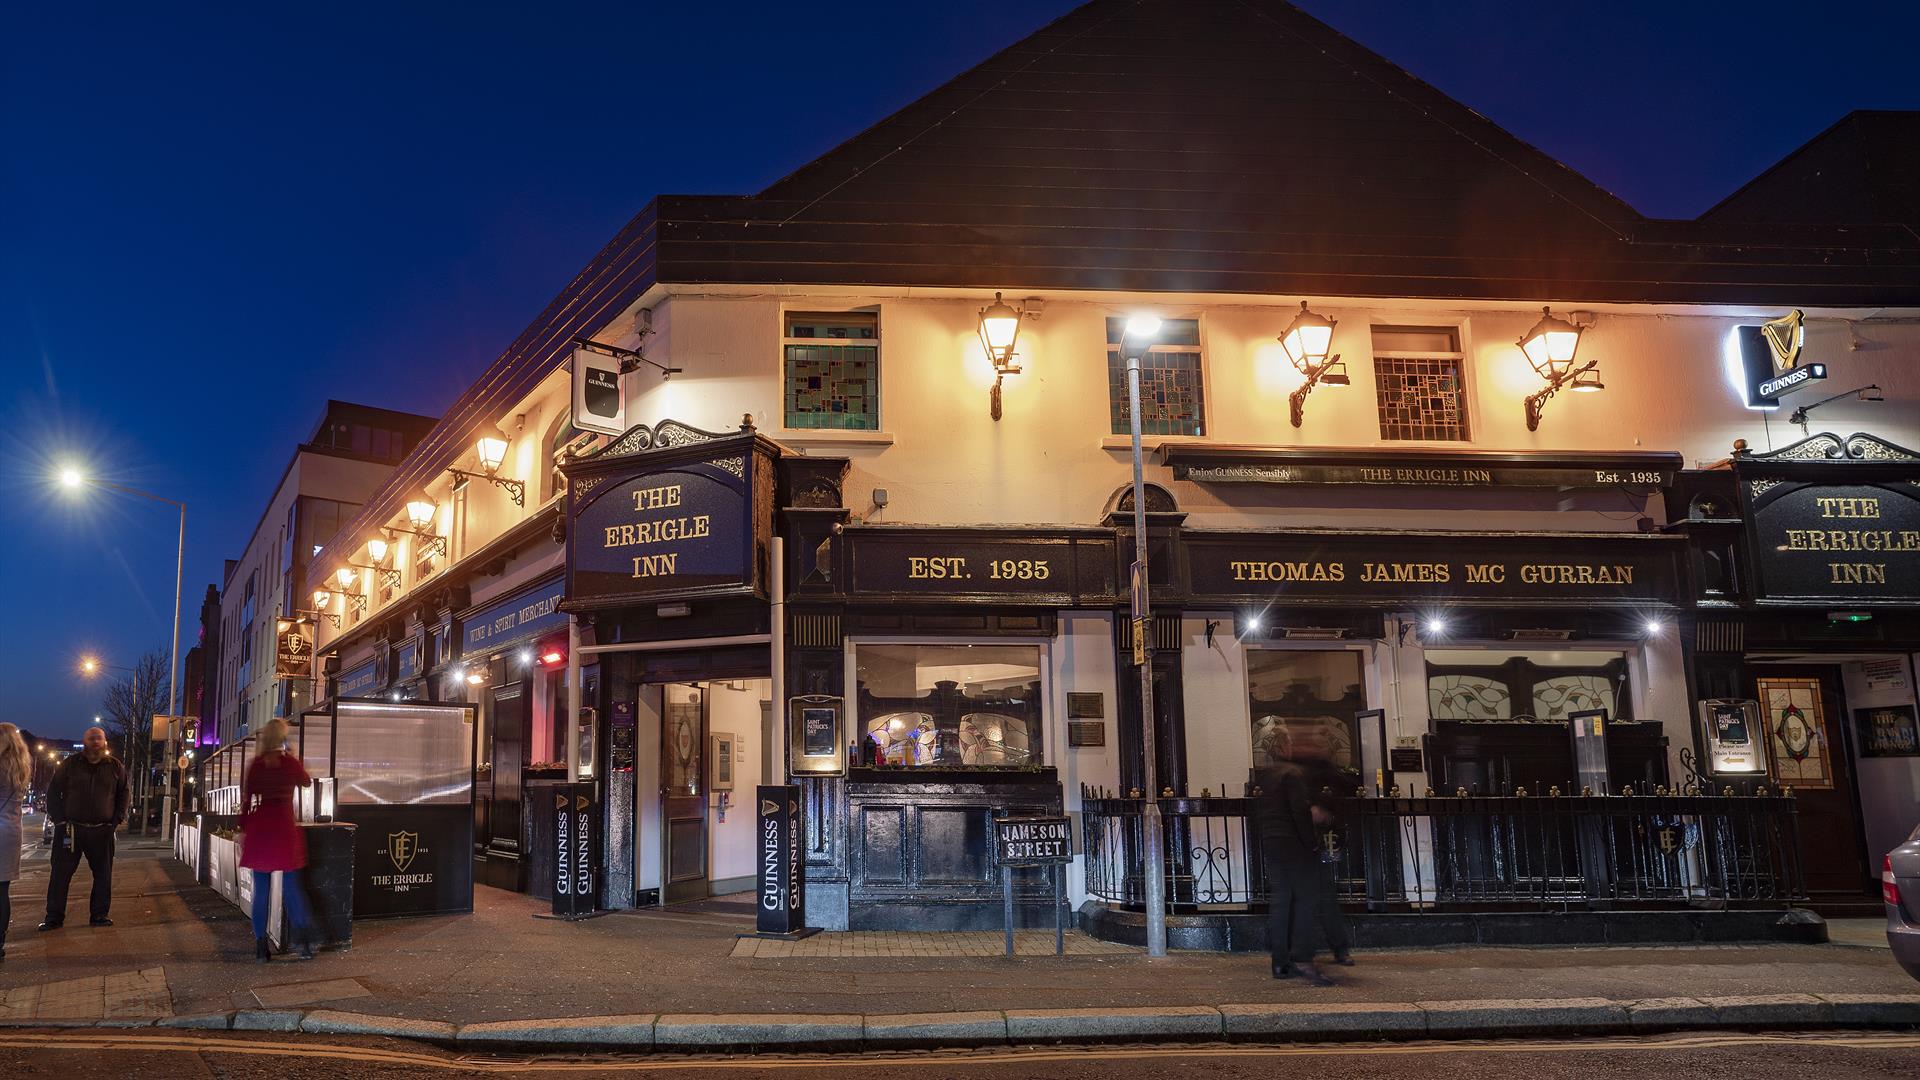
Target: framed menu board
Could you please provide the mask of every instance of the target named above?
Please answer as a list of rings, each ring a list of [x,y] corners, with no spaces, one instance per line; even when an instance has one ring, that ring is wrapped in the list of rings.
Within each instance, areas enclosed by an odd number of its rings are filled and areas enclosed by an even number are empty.
[[[801,695],[789,699],[790,745],[789,767],[792,775],[837,775],[845,772],[847,765],[847,740],[845,734],[843,698],[826,695]]]

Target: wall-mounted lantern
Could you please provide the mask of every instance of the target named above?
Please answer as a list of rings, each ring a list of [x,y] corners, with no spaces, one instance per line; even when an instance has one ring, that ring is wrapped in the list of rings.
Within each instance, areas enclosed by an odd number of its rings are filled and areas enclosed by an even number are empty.
[[[496,475],[504,461],[509,442],[508,437],[496,426],[487,426],[477,437],[475,447],[476,457],[483,472],[476,473],[450,467],[447,471],[458,479],[480,478],[503,489],[516,506],[524,507],[525,485],[521,482]]]
[[[1576,392],[1594,392],[1605,389],[1597,374],[1597,361],[1591,360],[1577,366],[1577,353],[1583,328],[1551,314],[1550,308],[1543,307],[1543,316],[1527,334],[1517,343],[1538,375],[1547,382],[1546,386],[1525,400],[1527,430],[1538,430],[1545,403],[1563,387]]]
[[[1322,383],[1341,386],[1350,385],[1350,378],[1339,355],[1330,353],[1331,339],[1336,322],[1309,310],[1307,302],[1302,300],[1299,312],[1279,340],[1293,365],[1306,379],[1289,397],[1291,426],[1302,427],[1305,401],[1316,385]]]
[[[978,333],[986,355],[993,367],[995,378],[990,394],[990,415],[996,422],[1002,417],[1002,382],[1005,376],[1019,374],[1021,370],[1016,361],[1016,345],[1021,323],[1025,318],[1037,318],[1039,313],[1030,299],[1025,307],[1017,308],[1005,302],[1001,293],[995,292],[994,302],[979,312]]]
[[[405,503],[405,514],[410,528],[388,530],[393,534],[405,533],[413,536],[419,541],[418,548],[421,553],[445,556],[448,550],[447,538],[431,530],[438,511],[437,504],[423,492],[419,492]],[[383,560],[376,556],[373,561],[380,564]]]
[[[369,597],[363,592],[352,591],[359,581],[359,572],[350,566],[343,566],[336,569],[334,577],[335,587],[334,591],[343,597],[343,602],[357,611],[364,611],[368,604]]]

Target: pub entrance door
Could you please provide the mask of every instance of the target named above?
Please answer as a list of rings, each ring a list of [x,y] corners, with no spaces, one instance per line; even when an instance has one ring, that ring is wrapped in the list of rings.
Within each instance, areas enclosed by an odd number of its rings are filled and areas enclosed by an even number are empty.
[[[1757,663],[1750,666],[1764,730],[1770,742],[1774,786],[1791,786],[1795,797],[1806,890],[1814,909],[1845,915],[1851,906],[1870,904],[1872,912],[1879,910],[1877,874],[1868,872],[1846,704],[1838,663]]]
[[[709,688],[702,684],[664,684],[661,726],[661,793],[663,832],[663,874],[662,903],[671,904],[705,899],[709,894],[707,796],[705,785],[705,758],[710,720]]]

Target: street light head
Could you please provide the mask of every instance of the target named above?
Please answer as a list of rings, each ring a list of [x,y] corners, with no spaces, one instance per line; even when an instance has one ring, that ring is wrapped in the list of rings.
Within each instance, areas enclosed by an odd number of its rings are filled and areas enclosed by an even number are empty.
[[[87,478],[84,472],[77,467],[69,465],[59,468],[57,475],[57,479],[60,486],[68,490],[76,490],[85,484]]]
[[[101,666],[97,658],[89,656],[82,658],[80,662],[80,670],[82,674],[90,676],[98,673]]]
[[[1162,322],[1159,316],[1148,313],[1136,313],[1129,316],[1125,325],[1125,334],[1128,339],[1139,341],[1151,341],[1158,335]]]
[[[425,530],[432,524],[438,508],[434,501],[422,492],[406,503],[406,513],[410,524],[416,530]]]

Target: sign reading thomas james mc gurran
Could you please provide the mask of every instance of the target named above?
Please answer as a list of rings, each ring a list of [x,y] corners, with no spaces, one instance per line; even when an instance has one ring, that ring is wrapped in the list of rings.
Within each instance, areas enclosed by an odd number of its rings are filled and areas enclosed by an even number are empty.
[[[759,549],[770,530],[772,493],[771,444],[750,432],[726,437],[696,432],[670,447],[617,455],[626,436],[598,455],[568,466],[568,610],[696,595],[760,593],[764,571]],[[675,432],[694,432],[676,425]]]

